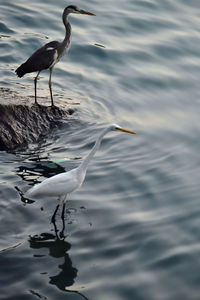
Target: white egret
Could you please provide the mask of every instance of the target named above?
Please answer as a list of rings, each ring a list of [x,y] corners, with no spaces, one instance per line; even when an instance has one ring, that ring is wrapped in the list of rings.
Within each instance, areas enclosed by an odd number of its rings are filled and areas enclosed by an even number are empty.
[[[116,131],[128,132],[126,133],[137,134],[130,130],[123,128],[116,124],[112,124],[103,130],[97,139],[94,146],[89,153],[78,167],[66,172],[61,173],[46,179],[42,183],[37,184],[27,191],[25,196],[29,197],[50,196],[58,196],[59,203],[56,208],[51,220],[53,222],[55,222],[55,217],[60,204],[63,204],[62,214],[61,216],[64,221],[65,204],[67,199],[67,195],[77,190],[82,184],[85,178],[86,173],[88,165],[90,161],[93,157],[98,149],[103,138],[108,132],[118,130]]]

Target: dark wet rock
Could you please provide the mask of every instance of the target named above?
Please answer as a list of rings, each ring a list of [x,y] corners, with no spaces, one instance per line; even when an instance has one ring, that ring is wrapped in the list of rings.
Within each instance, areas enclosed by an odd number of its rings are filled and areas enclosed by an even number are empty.
[[[57,107],[52,107],[32,105],[32,106],[21,104],[7,104],[9,105],[0,104],[0,150],[6,150],[10,151],[21,148],[26,147],[30,143],[34,143],[39,141],[43,138],[54,128],[61,124],[61,120],[68,115],[72,113],[71,111],[64,110]]]

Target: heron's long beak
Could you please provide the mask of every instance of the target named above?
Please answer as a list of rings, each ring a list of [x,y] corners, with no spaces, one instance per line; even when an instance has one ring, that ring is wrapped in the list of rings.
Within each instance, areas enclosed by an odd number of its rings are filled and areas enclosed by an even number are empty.
[[[136,132],[123,128],[119,128],[117,129],[123,132],[134,134],[138,134]]]
[[[82,10],[80,10],[80,14],[86,14],[92,16],[97,16],[95,14]]]

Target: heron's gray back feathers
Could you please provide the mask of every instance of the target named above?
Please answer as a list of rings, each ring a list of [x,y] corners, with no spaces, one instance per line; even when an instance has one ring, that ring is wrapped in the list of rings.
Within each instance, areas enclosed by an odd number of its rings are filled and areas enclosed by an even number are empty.
[[[51,66],[54,61],[56,52],[58,50],[56,50],[59,46],[60,43],[56,41],[52,41],[52,42],[46,44],[33,53],[30,58],[17,69],[16,70],[17,75],[20,77],[24,76],[27,73],[42,71],[42,70],[47,69]]]

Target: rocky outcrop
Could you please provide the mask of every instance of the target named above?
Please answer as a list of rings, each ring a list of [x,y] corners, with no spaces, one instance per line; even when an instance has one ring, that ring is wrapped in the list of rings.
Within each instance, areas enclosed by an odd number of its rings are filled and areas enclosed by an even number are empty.
[[[49,133],[51,129],[60,125],[62,119],[73,112],[70,110],[64,110],[57,107],[52,107],[33,105],[32,106],[21,104],[0,104],[0,150],[5,150],[10,151],[21,148],[26,147],[29,143],[33,143],[37,142],[43,138]]]

